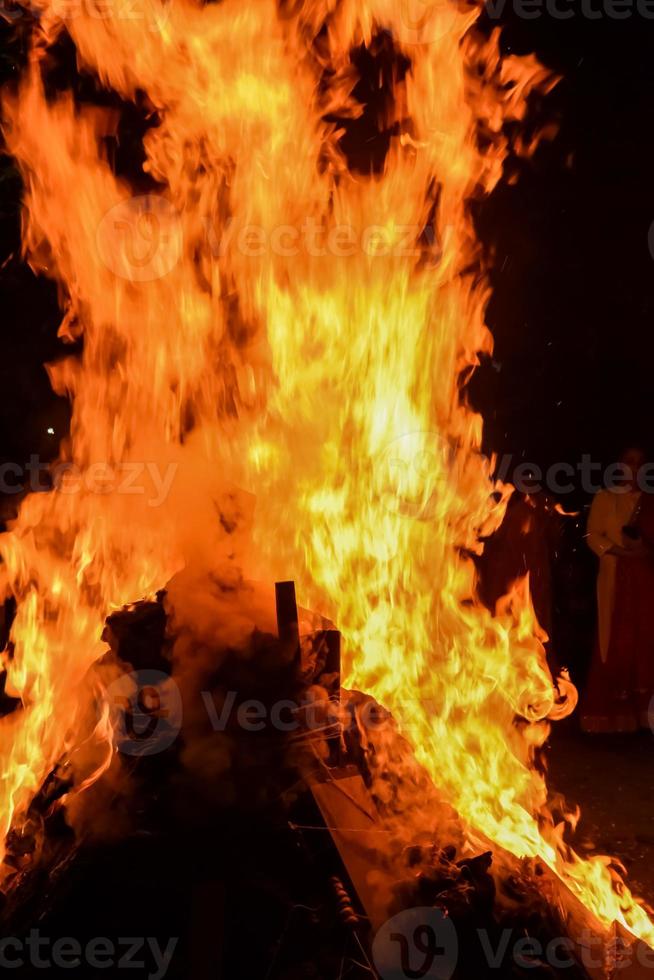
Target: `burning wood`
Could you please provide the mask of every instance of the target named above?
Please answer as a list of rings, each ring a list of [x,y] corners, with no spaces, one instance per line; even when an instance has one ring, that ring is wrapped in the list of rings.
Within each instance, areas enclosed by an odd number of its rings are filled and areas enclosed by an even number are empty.
[[[523,862],[466,828],[461,819],[434,794],[427,775],[388,713],[366,696],[342,690],[335,698],[332,656],[339,644],[323,639],[339,635],[334,630],[300,633],[299,623],[307,615],[298,613],[292,582],[277,589],[278,634],[252,638],[259,650],[276,648],[274,669],[268,671],[266,685],[275,696],[292,695],[296,704],[312,704],[305,696],[321,687],[324,706],[310,712],[296,710],[299,729],[281,736],[285,749],[270,755],[270,731],[255,740],[263,750],[268,781],[286,787],[292,830],[310,839],[320,829],[314,816],[308,829],[297,807],[306,811],[306,787],[316,801],[321,821],[333,838],[338,856],[330,864],[338,914],[371,964],[375,961],[375,944],[388,921],[416,909],[433,910],[453,924],[463,949],[458,955],[460,976],[482,975],[488,952],[483,943],[499,949],[505,932],[546,945],[562,935],[571,938],[576,961],[592,979],[608,977],[606,966],[592,970],[587,962],[609,963],[616,932],[601,925],[545,865]],[[9,860],[19,887],[5,915],[10,924],[36,901],[28,876],[56,855],[59,877],[72,874],[67,852],[73,842],[63,826],[53,827],[57,798],[73,787],[54,774],[32,805],[30,821],[7,841]],[[125,669],[174,670],[176,640],[170,628],[170,606],[163,592],[156,603],[137,603],[108,618],[105,636],[115,655],[125,661]],[[142,758],[133,769],[131,792],[138,800],[144,792],[158,797],[162,782],[179,768],[182,757],[178,754]],[[244,684],[237,663],[216,651],[213,661],[224,665],[213,681],[224,687]],[[290,762],[299,767],[305,790],[300,790],[295,779],[284,775]],[[409,796],[423,813],[428,808],[430,823],[422,819],[420,834]],[[232,727],[228,738],[247,742],[252,767],[251,738]],[[49,814],[45,855],[40,850],[44,823],[38,814]],[[295,654],[289,664],[289,622],[292,627]],[[180,735],[183,743],[197,736],[183,729]],[[253,690],[240,690],[240,698],[247,700]],[[320,685],[326,675],[332,689]],[[218,792],[224,778],[217,774]],[[214,741],[226,737],[214,732]],[[243,752],[235,747],[235,760]]]

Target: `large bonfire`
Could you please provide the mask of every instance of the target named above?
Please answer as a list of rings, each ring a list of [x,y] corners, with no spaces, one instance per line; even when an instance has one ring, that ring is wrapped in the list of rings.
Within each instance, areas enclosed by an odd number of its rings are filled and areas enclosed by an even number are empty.
[[[88,3],[65,9],[55,0],[38,0],[29,66],[16,91],[4,95],[5,135],[25,182],[24,247],[33,268],[57,281],[64,313],[60,334],[76,346],[70,357],[49,368],[53,387],[72,402],[71,432],[60,453],[76,484],[28,497],[2,543],[6,592],[18,598],[6,687],[25,707],[1,721],[0,839],[23,820],[31,800],[58,759],[80,753],[81,719],[96,694],[87,672],[103,653],[102,626],[110,611],[155,592],[188,563],[296,581],[301,602],[337,621],[345,637],[345,683],[373,695],[395,715],[432,779],[467,824],[516,856],[540,856],[603,922],[618,920],[652,943],[654,927],[603,860],[583,861],[570,851],[548,811],[546,785],[531,763],[556,705],[540,632],[523,584],[492,614],[476,599],[474,554],[502,518],[508,489],[493,486],[490,462],[480,453],[482,421],[465,403],[461,387],[492,341],[483,321],[489,291],[469,204],[498,183],[508,151],[532,152],[516,135],[532,91],[546,92],[556,80],[533,59],[502,55],[498,31],[486,36],[477,27],[481,7],[366,0],[232,0],[203,6],[189,0]],[[114,164],[120,113],[54,91],[48,76],[52,50],[66,31],[76,46],[79,70],[124,103],[136,102],[145,121],[141,172],[128,180]],[[357,166],[344,138],[366,110],[357,94],[356,51],[383,45],[391,52],[383,73],[377,127],[386,140],[372,166]],[[244,488],[257,497],[250,550],[233,550],[213,506],[229,485]],[[113,751],[104,717],[91,735],[98,748],[77,790],[101,773]],[[167,490],[153,498],[148,481],[155,466]]]

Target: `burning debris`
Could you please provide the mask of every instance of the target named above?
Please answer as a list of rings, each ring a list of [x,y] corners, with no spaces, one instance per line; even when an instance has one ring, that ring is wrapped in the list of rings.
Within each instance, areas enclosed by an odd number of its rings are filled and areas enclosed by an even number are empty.
[[[603,957],[609,956],[612,936],[541,862],[520,861],[480,837],[447,803],[389,713],[370,696],[340,688],[340,634],[331,625],[297,607],[293,582],[275,586],[275,632],[264,632],[269,591],[242,583],[236,608],[252,616],[248,641],[233,649],[216,644],[207,657],[207,637],[195,637],[196,651],[208,670],[188,672],[190,642],[184,609],[173,607],[170,595],[182,602],[178,581],[153,602],[138,602],[108,617],[104,637],[111,650],[95,669],[104,672],[120,663],[119,678],[132,677],[135,686],[127,698],[115,688],[114,738],[124,779],[99,780],[78,798],[74,836],[64,817],[62,799],[75,783],[70,767],[54,772],[31,806],[29,820],[7,839],[8,861],[15,871],[4,919],[5,932],[32,921],[78,915],[88,868],[103,866],[108,847],[117,852],[117,861],[142,862],[125,843],[149,837],[156,853],[179,839],[214,840],[216,826],[235,840],[238,859],[251,848],[251,835],[263,835],[266,847],[299,850],[312,878],[315,941],[342,944],[351,969],[392,976],[398,954],[414,957],[411,935],[417,930],[434,930],[447,952],[436,976],[526,976],[536,968],[556,976],[544,951],[566,942],[564,977],[588,975],[584,941]],[[263,847],[257,847],[257,863],[269,881],[258,899],[267,916],[281,903],[289,915],[305,897],[293,860],[282,870]],[[251,956],[267,955],[279,977],[295,977],[293,963],[306,952],[292,930],[280,930],[274,950],[256,944]],[[237,925],[234,937],[220,937],[220,950],[205,941],[202,957],[230,962],[230,978],[251,976],[254,960],[242,954],[243,933]],[[212,895],[221,902],[233,886],[220,843],[208,846]],[[198,890],[197,870],[181,865],[163,891],[169,903],[171,887]],[[184,693],[181,711],[171,713],[166,690],[172,679]],[[179,951],[174,976],[188,976],[190,951]],[[249,887],[238,899],[244,919],[252,899]],[[331,953],[324,951],[324,976],[331,976]],[[389,935],[406,938],[399,953]],[[110,832],[118,819],[120,835]],[[457,946],[448,951],[448,934]],[[262,623],[253,619],[265,609]]]

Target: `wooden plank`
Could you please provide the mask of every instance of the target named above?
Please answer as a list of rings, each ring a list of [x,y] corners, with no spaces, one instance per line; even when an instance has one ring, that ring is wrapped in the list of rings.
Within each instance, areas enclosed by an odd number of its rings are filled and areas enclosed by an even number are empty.
[[[279,638],[282,646],[287,654],[289,663],[295,660],[299,663],[300,654],[299,621],[294,581],[288,581],[275,583],[276,612]]]
[[[385,854],[388,833],[381,828],[376,807],[359,773],[350,768],[334,778],[309,778],[308,783],[338,850],[349,877],[374,931],[381,927],[388,918],[388,898],[389,890],[398,877],[392,872]]]

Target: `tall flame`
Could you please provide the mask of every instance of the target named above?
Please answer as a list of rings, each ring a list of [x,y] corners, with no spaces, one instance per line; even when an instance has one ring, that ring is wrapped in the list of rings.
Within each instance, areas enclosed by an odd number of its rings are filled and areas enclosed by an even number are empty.
[[[509,146],[506,123],[523,120],[531,91],[546,92],[556,81],[535,59],[502,56],[497,31],[488,38],[474,28],[482,7],[390,0],[230,0],[204,6],[185,0],[137,0],[128,7],[87,4],[66,18],[56,0],[42,0],[29,68],[16,94],[4,98],[6,140],[26,179],[24,245],[33,266],[58,281],[64,309],[63,339],[83,338],[83,352],[49,368],[54,388],[73,400],[72,435],[61,456],[77,472],[76,492],[31,495],[2,543],[7,589],[20,599],[7,674],[25,709],[0,723],[0,837],[19,821],[52,765],[75,745],[80,684],[103,649],[99,634],[108,611],[153,591],[198,554],[209,567],[222,548],[212,503],[228,479],[257,493],[255,543],[267,578],[294,576],[303,602],[337,619],[346,639],[346,683],[372,693],[398,717],[422,764],[466,821],[515,855],[541,856],[605,923],[617,919],[653,943],[654,928],[625,888],[616,889],[604,862],[583,862],[567,848],[547,811],[545,782],[531,767],[533,751],[546,737],[554,692],[526,585],[517,586],[493,617],[476,599],[473,554],[502,517],[507,494],[492,485],[490,463],[480,454],[482,420],[467,407],[460,388],[492,341],[483,321],[488,287],[469,203],[496,186]],[[111,167],[105,147],[116,126],[113,114],[43,90],[52,44],[64,29],[74,40],[80,68],[123,99],[149,107],[144,168],[151,194],[140,195]],[[384,77],[388,95],[379,125],[389,137],[383,164],[365,175],[347,164],[340,127],[361,117],[352,49],[377,43],[389,31],[397,57]],[[152,507],[146,462],[175,477]],[[117,492],[111,476],[129,466],[135,475],[130,492]]]

